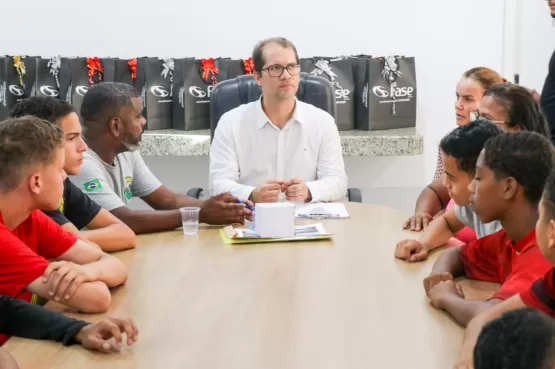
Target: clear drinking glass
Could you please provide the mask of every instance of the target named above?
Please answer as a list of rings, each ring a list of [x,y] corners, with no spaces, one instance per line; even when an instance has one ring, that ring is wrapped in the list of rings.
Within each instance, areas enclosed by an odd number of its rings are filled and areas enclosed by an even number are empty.
[[[199,216],[200,208],[198,207],[185,207],[180,209],[182,219],[183,233],[186,235],[194,235],[198,233]]]

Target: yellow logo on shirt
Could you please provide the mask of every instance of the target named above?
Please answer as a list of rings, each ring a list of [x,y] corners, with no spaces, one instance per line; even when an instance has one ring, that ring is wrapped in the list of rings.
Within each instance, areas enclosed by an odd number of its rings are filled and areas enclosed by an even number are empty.
[[[57,210],[62,214],[64,214],[64,210],[65,202],[64,198],[62,197],[60,201],[60,202],[59,206]]]
[[[133,177],[129,176],[125,177],[124,195],[127,200],[130,200],[133,196],[132,190],[131,186],[132,186]]]

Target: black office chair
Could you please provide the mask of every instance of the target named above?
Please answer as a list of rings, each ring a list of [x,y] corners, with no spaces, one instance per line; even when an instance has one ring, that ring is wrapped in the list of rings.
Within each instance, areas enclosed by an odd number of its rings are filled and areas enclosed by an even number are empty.
[[[211,95],[210,112],[211,140],[213,139],[216,127],[222,115],[227,112],[241,105],[255,101],[260,98],[262,91],[252,75],[243,75],[236,78],[220,82],[214,88]],[[298,100],[311,104],[327,112],[335,118],[336,114],[336,106],[334,89],[332,85],[327,79],[305,73],[301,73],[299,87],[296,95]],[[357,188],[350,188],[347,193],[349,201],[356,202],[362,202],[361,190]],[[188,196],[198,198],[202,197],[203,189],[199,188],[192,188],[187,193]]]

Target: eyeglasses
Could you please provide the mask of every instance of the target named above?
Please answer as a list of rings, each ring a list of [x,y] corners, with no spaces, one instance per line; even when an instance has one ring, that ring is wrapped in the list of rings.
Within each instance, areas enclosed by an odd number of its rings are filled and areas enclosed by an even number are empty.
[[[482,115],[480,115],[479,111],[470,111],[470,122],[472,122],[478,119],[485,119],[490,121],[495,124],[502,125],[507,125],[507,122],[503,121],[496,120],[492,120]]]
[[[300,72],[300,65],[298,64],[290,64],[285,67],[284,67],[280,65],[273,65],[269,67],[265,68],[262,69],[262,71],[266,70],[271,77],[281,77],[285,69],[290,74],[288,75],[294,76],[298,75]]]

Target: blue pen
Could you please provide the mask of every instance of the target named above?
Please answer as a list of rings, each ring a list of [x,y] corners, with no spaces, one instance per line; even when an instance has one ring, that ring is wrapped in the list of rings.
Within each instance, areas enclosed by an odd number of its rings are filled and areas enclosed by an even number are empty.
[[[244,204],[246,207],[248,209],[252,211],[254,211],[254,208],[253,208],[246,203],[241,201],[242,200],[238,199],[237,200],[236,202],[240,204]]]

